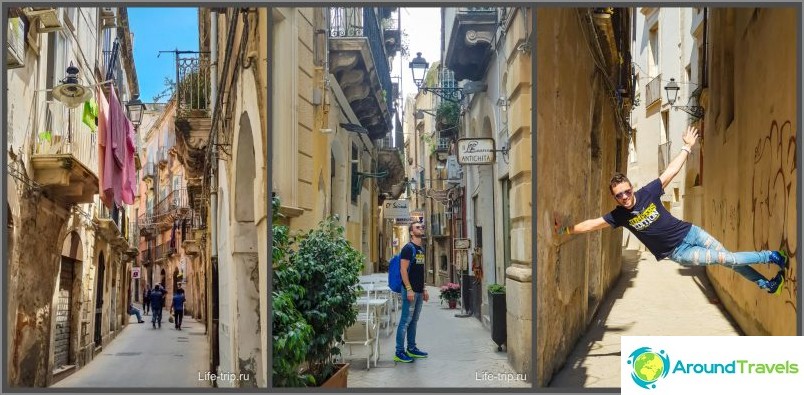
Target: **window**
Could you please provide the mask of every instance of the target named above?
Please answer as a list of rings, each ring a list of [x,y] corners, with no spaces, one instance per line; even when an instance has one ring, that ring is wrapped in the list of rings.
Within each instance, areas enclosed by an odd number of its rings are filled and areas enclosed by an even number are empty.
[[[669,110],[661,111],[662,124],[661,122],[662,129],[660,135],[660,144],[666,143],[670,141],[669,134],[670,129],[669,122]]]
[[[359,176],[358,174],[360,161],[359,156],[359,152],[357,146],[353,142],[352,146],[351,161],[351,201],[353,204],[357,204],[358,198],[360,193]]]
[[[659,69],[659,24],[655,23],[651,28],[649,32],[648,59],[648,68],[649,78],[652,79],[660,74]]]

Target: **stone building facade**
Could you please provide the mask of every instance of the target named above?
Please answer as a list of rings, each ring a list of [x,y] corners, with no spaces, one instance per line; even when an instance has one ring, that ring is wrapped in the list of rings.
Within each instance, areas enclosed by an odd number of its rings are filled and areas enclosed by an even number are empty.
[[[9,9],[10,44],[14,47],[14,56],[8,59],[8,102],[7,203],[9,294],[6,311],[9,322],[7,367],[10,386],[16,387],[47,387],[88,364],[128,323],[127,305],[130,301],[131,269],[135,256],[131,231],[131,208],[125,205],[111,211],[99,199],[99,169],[97,136],[91,121],[81,123],[83,102],[68,106],[68,101],[53,94],[68,82],[64,74],[75,73],[82,88],[92,91],[95,100],[100,93],[112,101],[111,90],[113,86],[120,106],[139,92],[132,57],[132,45],[125,8],[22,8]]]
[[[563,8],[539,8],[536,21],[537,59],[537,128],[540,132],[537,142],[537,210],[538,220],[535,224],[538,266],[536,272],[538,294],[536,332],[537,384],[542,387],[562,365],[591,320],[606,294],[620,275],[622,230],[605,229],[601,231],[574,237],[562,245],[554,244],[553,228],[554,220],[568,224],[598,217],[612,207],[608,183],[614,171],[625,172],[629,127],[626,121],[631,105],[629,98],[630,86],[630,13],[628,9],[613,9],[613,14],[596,14],[593,9]],[[623,89],[622,101],[614,101],[614,89]]]

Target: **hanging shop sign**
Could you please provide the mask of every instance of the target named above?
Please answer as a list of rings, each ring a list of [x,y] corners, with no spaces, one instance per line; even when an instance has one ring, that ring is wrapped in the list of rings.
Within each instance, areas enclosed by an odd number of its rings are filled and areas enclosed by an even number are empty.
[[[495,161],[495,142],[493,138],[464,138],[458,140],[458,163],[462,165],[476,165],[493,164]]]
[[[453,249],[456,250],[466,250],[470,249],[471,243],[470,239],[466,238],[455,238],[453,241]]]
[[[383,203],[383,218],[388,219],[404,219],[410,217],[409,202],[408,200],[385,200]]]
[[[133,279],[137,279],[141,278],[141,268],[139,267],[132,267],[131,278]]]

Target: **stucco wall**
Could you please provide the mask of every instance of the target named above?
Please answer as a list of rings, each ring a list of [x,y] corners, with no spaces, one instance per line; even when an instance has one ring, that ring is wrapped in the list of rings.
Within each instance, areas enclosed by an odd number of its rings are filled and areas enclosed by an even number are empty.
[[[614,207],[608,191],[608,180],[615,170],[616,157],[624,158],[624,150],[617,152],[618,131],[612,114],[615,110],[597,75],[575,9],[539,9],[537,13],[537,124],[537,211],[540,219],[536,225],[538,251],[537,261],[537,383],[543,386],[564,362],[577,340],[584,332],[598,302],[618,276],[621,268],[620,253],[621,230],[607,230],[574,237],[558,248],[552,235],[553,214],[557,212],[566,223],[576,223],[586,219],[599,217]]]
[[[763,9],[710,9],[711,58],[710,81],[705,107],[707,111],[702,144],[703,166],[703,226],[727,248],[734,251],[770,249],[784,249],[791,257],[798,253],[797,212],[798,171],[796,159],[797,143],[797,88],[801,82],[797,80],[797,13],[795,9],[767,8]],[[770,296],[730,270],[722,267],[709,267],[708,273],[724,305],[747,335],[796,335],[796,295],[798,284],[797,259],[791,258],[785,289],[780,296]],[[776,274],[776,266],[758,265],[757,270],[768,278]],[[729,108],[733,104],[733,120],[729,121]],[[729,32],[729,23],[733,23],[733,31]],[[728,54],[728,47],[733,48],[733,54]]]

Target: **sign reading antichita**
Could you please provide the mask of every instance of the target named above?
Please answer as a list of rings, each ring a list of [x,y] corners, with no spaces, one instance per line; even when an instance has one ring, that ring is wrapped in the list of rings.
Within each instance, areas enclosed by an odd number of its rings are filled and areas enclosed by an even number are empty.
[[[493,164],[495,161],[495,142],[493,138],[464,138],[457,141],[458,151],[458,163],[464,165],[472,165]]]

